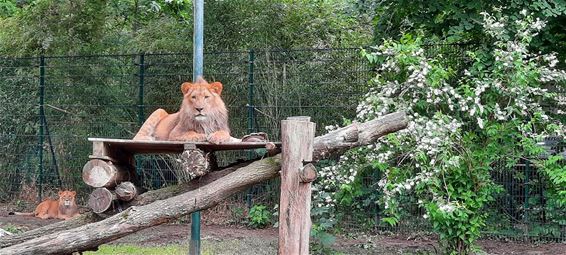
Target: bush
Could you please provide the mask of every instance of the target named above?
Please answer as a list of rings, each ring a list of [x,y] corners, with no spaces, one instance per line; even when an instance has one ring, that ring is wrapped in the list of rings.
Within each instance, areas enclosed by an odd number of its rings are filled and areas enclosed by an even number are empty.
[[[338,164],[322,168],[320,175],[328,177],[315,185],[316,194],[313,204],[321,204],[320,208],[328,208],[326,218],[335,218],[335,207],[353,202],[345,194],[359,194],[360,174],[372,169],[384,173],[378,185],[383,194],[379,201],[388,215],[381,220],[393,225],[399,222],[407,201],[417,200],[418,206],[426,211],[423,218],[431,222],[434,230],[438,233],[448,254],[469,254],[473,249],[473,243],[479,237],[486,220],[485,206],[501,188],[492,181],[490,174],[493,166],[500,161],[512,167],[522,159],[540,155],[543,149],[536,144],[547,134],[563,135],[565,128],[559,120],[565,116],[562,108],[566,101],[547,88],[554,86],[564,86],[566,72],[557,68],[556,54],[536,54],[529,51],[530,43],[546,23],[522,12],[523,18],[513,22],[484,13],[484,30],[494,41],[476,51],[467,52],[468,62],[451,62],[440,54],[428,56],[425,52],[421,37],[406,35],[398,41],[387,40],[381,45],[364,52],[364,56],[377,67],[376,77],[372,79],[373,89],[358,106],[356,121],[368,121],[394,111],[406,111],[410,121],[407,129],[387,136],[376,144],[350,151],[341,157]],[[552,169],[546,171],[555,174],[564,169],[543,161],[538,165]],[[558,187],[563,180],[550,175]]]
[[[269,225],[272,221],[272,217],[271,219],[272,214],[267,208],[265,205],[254,205],[250,210],[248,216],[249,226],[253,227],[254,228],[264,228]]]

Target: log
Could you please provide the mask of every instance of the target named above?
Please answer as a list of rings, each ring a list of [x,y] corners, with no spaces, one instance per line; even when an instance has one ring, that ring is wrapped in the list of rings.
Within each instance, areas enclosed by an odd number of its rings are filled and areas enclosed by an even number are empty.
[[[251,160],[236,163],[228,166],[222,170],[210,173],[202,177],[183,184],[170,186],[157,190],[148,191],[134,198],[133,200],[122,205],[123,208],[134,206],[146,205],[155,201],[178,195],[201,187],[214,181],[232,172],[253,162]],[[88,211],[75,218],[55,223],[12,236],[0,238],[0,248],[6,247],[26,241],[40,236],[49,234],[74,228],[101,220],[114,214],[113,210],[104,214],[97,214],[91,211]]]
[[[139,193],[139,188],[138,188],[131,182],[123,182],[116,186],[115,193],[117,197],[119,200],[127,202],[133,200]]]
[[[311,122],[309,117],[293,117],[282,121],[281,128],[282,146],[281,191],[279,209],[279,245],[278,254],[309,254],[309,240],[311,224],[310,212],[311,204],[311,186],[310,182],[302,182],[300,175],[303,165],[303,161],[312,161],[313,145],[316,124]]]
[[[299,177],[302,183],[309,183],[314,181],[317,177],[316,167],[311,163],[308,163],[308,164],[301,168],[299,173]]]
[[[119,184],[120,182],[132,180],[133,179],[131,175],[129,170],[123,168],[116,165],[110,161],[107,161],[99,159],[91,159],[84,165],[82,173],[82,177],[84,182],[88,185],[95,188],[100,188],[104,187],[108,188],[112,188]]]
[[[211,207],[223,199],[254,184],[276,177],[280,168],[280,154],[273,157],[260,160],[239,169],[199,189],[187,192],[176,190],[170,193],[183,193],[165,200],[161,200],[142,206],[134,206],[105,220],[68,230],[41,235],[41,232],[37,232],[38,237],[0,250],[0,254],[57,254],[88,250],[96,247],[101,244],[114,240],[142,229],[158,225],[185,214]],[[316,138],[314,144],[313,160],[330,157],[356,145],[361,146],[371,144],[380,137],[405,128],[408,122],[404,113],[393,113],[379,119],[359,124],[352,125]],[[359,141],[354,141],[350,138],[346,139],[343,134],[355,134]],[[151,194],[157,199],[161,198],[159,191]],[[0,243],[5,244],[4,240],[0,239]],[[366,129],[359,129],[360,125]],[[137,197],[142,197],[145,193]]]
[[[90,195],[88,200],[88,204],[89,208],[91,208],[93,212],[97,213],[101,213],[106,211],[107,210],[112,206],[113,202],[116,198],[115,194],[109,190],[105,188],[96,188]]]
[[[131,207],[118,214],[101,221],[65,231],[40,236],[34,239],[2,249],[0,254],[5,255],[10,254],[68,254],[77,251],[93,250],[101,244],[106,243],[135,232],[152,226],[156,226],[190,213],[212,207],[235,193],[242,191],[253,185],[276,177],[280,168],[280,156],[273,158],[266,158],[239,169],[199,189],[191,191],[163,200],[156,201],[147,205]]]
[[[362,123],[355,123],[331,132],[325,135],[321,136],[315,138],[314,146],[313,161],[329,158],[336,155],[340,155],[352,148],[370,144],[376,141],[379,137],[404,129],[408,124],[408,120],[404,112],[397,112],[389,114],[377,119]]]
[[[206,153],[201,150],[196,148],[195,144],[187,144],[183,153],[182,153],[180,158],[182,167],[181,168],[183,172],[177,175],[182,177],[182,179],[190,180],[197,177],[203,176],[210,172],[212,167],[214,163],[210,161],[215,161],[214,157],[210,157],[214,154],[212,153]]]

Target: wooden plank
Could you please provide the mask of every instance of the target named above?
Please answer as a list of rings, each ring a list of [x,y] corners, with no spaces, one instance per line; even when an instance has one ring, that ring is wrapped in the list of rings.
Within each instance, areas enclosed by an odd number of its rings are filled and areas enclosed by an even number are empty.
[[[124,139],[92,138],[88,138],[89,141],[93,142],[93,147],[104,148],[104,150],[101,149],[93,150],[93,156],[108,156],[108,150],[119,150],[128,152],[134,154],[148,154],[171,153],[182,153],[185,149],[187,145],[194,144],[195,147],[204,151],[242,150],[264,148],[274,145],[278,148],[282,147],[280,142],[234,142],[219,144],[213,144],[206,142],[189,143],[180,141],[143,141]]]
[[[313,155],[313,147],[315,131],[315,123],[310,122],[310,118],[306,117],[292,117],[287,120],[282,121],[281,127],[283,148],[282,155],[281,180],[281,188],[279,222],[279,254],[309,254],[309,239],[311,224],[310,214],[311,196],[311,186],[310,182],[304,182],[301,178],[301,172],[303,168],[303,162],[308,161],[312,161]]]

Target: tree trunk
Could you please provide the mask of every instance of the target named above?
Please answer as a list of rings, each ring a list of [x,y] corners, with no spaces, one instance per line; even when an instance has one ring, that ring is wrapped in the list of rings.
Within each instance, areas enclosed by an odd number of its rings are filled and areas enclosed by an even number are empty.
[[[149,227],[155,226],[189,213],[211,207],[235,193],[243,190],[252,185],[274,178],[279,175],[281,156],[277,155],[257,161],[239,169],[199,189],[187,192],[175,190],[169,193],[183,193],[173,197],[141,206],[133,206],[120,213],[101,221],[72,229],[43,235],[33,239],[0,250],[0,254],[61,254],[94,249],[99,245]],[[359,124],[353,124],[315,139],[314,146],[313,161],[339,154],[352,147],[367,145],[372,143],[382,136],[406,128],[408,121],[403,113],[393,113],[379,119]],[[144,204],[143,200],[134,199],[133,202]],[[156,192],[154,198],[161,199],[160,193]]]

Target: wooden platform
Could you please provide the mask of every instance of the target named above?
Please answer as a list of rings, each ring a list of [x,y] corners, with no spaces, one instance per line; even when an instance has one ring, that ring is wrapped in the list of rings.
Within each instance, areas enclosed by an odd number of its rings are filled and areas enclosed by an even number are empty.
[[[123,153],[134,154],[149,154],[172,153],[180,153],[189,148],[197,148],[206,151],[244,150],[252,149],[265,148],[270,145],[275,145],[276,149],[281,147],[281,142],[235,142],[220,144],[214,144],[206,142],[202,142],[190,143],[178,141],[136,141],[128,139],[91,138],[87,140],[93,142],[93,156],[105,155],[106,153],[96,150],[104,150],[119,151]]]

